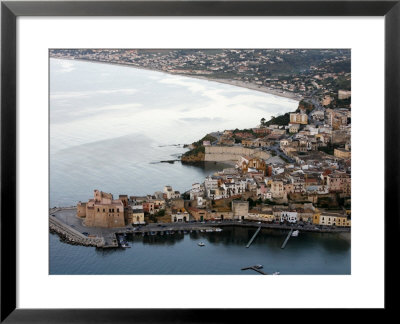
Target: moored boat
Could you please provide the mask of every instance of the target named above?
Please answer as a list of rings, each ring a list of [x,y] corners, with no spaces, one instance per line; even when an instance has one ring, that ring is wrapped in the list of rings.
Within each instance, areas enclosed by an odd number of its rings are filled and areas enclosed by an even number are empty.
[[[296,237],[298,236],[299,232],[300,231],[296,230],[294,231],[293,231],[291,236]]]
[[[203,242],[199,242],[198,245],[201,246],[205,246],[205,244]]]

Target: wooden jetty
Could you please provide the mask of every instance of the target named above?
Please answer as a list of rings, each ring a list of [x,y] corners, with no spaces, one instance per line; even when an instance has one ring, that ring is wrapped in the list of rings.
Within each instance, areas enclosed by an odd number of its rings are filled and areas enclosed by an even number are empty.
[[[247,248],[249,248],[255,238],[260,231],[261,230],[261,226],[260,226],[255,233],[248,243],[246,247]]]
[[[293,229],[291,229],[286,238],[281,247],[281,249],[284,249],[293,232]]]
[[[263,275],[267,275],[268,274],[264,272],[259,269],[258,269],[254,266],[250,266],[252,267],[247,267],[240,269],[243,270],[253,270]]]

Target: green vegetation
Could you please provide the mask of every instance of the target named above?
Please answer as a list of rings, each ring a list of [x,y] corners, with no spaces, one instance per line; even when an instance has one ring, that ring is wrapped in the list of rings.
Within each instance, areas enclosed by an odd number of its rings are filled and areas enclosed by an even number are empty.
[[[165,209],[163,209],[159,210],[156,214],[155,212],[154,216],[161,216],[159,217],[165,216]]]
[[[241,143],[241,139],[238,137],[234,135],[233,136],[234,141],[235,139],[235,144],[237,144]]]
[[[197,155],[200,153],[205,153],[205,147],[202,145],[199,146],[194,148],[184,153],[183,156],[188,157],[188,156]]]
[[[145,213],[145,218],[148,218],[149,223],[150,222],[157,223],[157,217],[154,215],[147,214],[147,216]]]
[[[257,205],[255,201],[252,200],[254,199],[248,198],[247,200],[249,203],[249,209],[251,209]]]
[[[259,198],[256,200],[251,199],[253,198],[248,198],[247,200],[249,203],[249,209],[251,209],[257,206],[258,205],[262,204],[262,200],[263,199]]]
[[[193,149],[192,149],[188,151],[183,154],[183,157],[196,156],[201,153],[205,154],[205,148],[203,145],[203,141],[210,141],[210,143],[216,141],[216,138],[208,134],[207,135],[203,137],[203,138],[196,142],[192,143]]]
[[[290,113],[286,113],[283,115],[275,117],[273,115],[269,121],[261,125],[265,126],[276,125],[285,126],[289,124],[290,120]]]
[[[203,137],[203,138],[196,142],[195,142],[191,144],[195,147],[198,147],[203,145],[203,141],[210,141],[211,144],[212,142],[216,141],[216,138],[208,134],[207,135]]]
[[[338,78],[333,81],[334,89],[334,90],[338,91],[339,90],[351,90],[351,80],[346,78],[342,76],[339,76]]]
[[[245,129],[239,130],[237,127],[233,132],[233,134],[242,133],[247,133],[254,134],[254,133],[253,129]]]
[[[187,191],[186,193],[184,193],[180,196],[182,196],[182,199],[186,200],[190,200],[190,195]]]
[[[298,110],[297,108],[296,112],[300,112],[300,108],[306,109],[305,110],[308,115],[314,108],[315,108],[313,104],[304,100],[301,100],[299,103]]]
[[[318,150],[330,155],[334,155],[334,149],[337,148],[338,148],[342,145],[336,144],[330,144],[332,143],[328,144],[327,146],[323,147],[319,147]]]

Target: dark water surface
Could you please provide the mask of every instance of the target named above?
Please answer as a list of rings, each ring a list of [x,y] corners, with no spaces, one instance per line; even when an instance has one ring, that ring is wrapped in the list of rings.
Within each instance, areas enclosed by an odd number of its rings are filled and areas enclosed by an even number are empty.
[[[350,234],[336,233],[300,233],[298,237],[291,237],[285,249],[280,249],[288,231],[264,229],[260,232],[249,248],[245,247],[256,229],[233,227],[227,227],[221,232],[176,234],[172,236],[160,235],[154,236],[128,235],[128,240],[131,248],[106,250],[89,247],[75,246],[60,242],[58,236],[54,234],[50,234],[50,274],[153,274],[157,275],[174,274],[182,275],[187,274],[230,274],[261,275],[251,270],[242,271],[241,268],[262,263],[264,272],[269,273],[279,271],[281,275],[306,274],[350,274]],[[197,246],[200,241],[205,243],[204,247]]]

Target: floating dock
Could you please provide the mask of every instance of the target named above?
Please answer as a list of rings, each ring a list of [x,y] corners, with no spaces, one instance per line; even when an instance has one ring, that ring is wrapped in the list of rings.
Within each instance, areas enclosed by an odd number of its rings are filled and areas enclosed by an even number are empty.
[[[291,229],[286,238],[281,247],[281,249],[284,249],[293,232],[293,229]]]
[[[248,243],[246,247],[247,248],[249,248],[253,241],[260,231],[261,230],[261,226],[260,226],[255,233]]]

